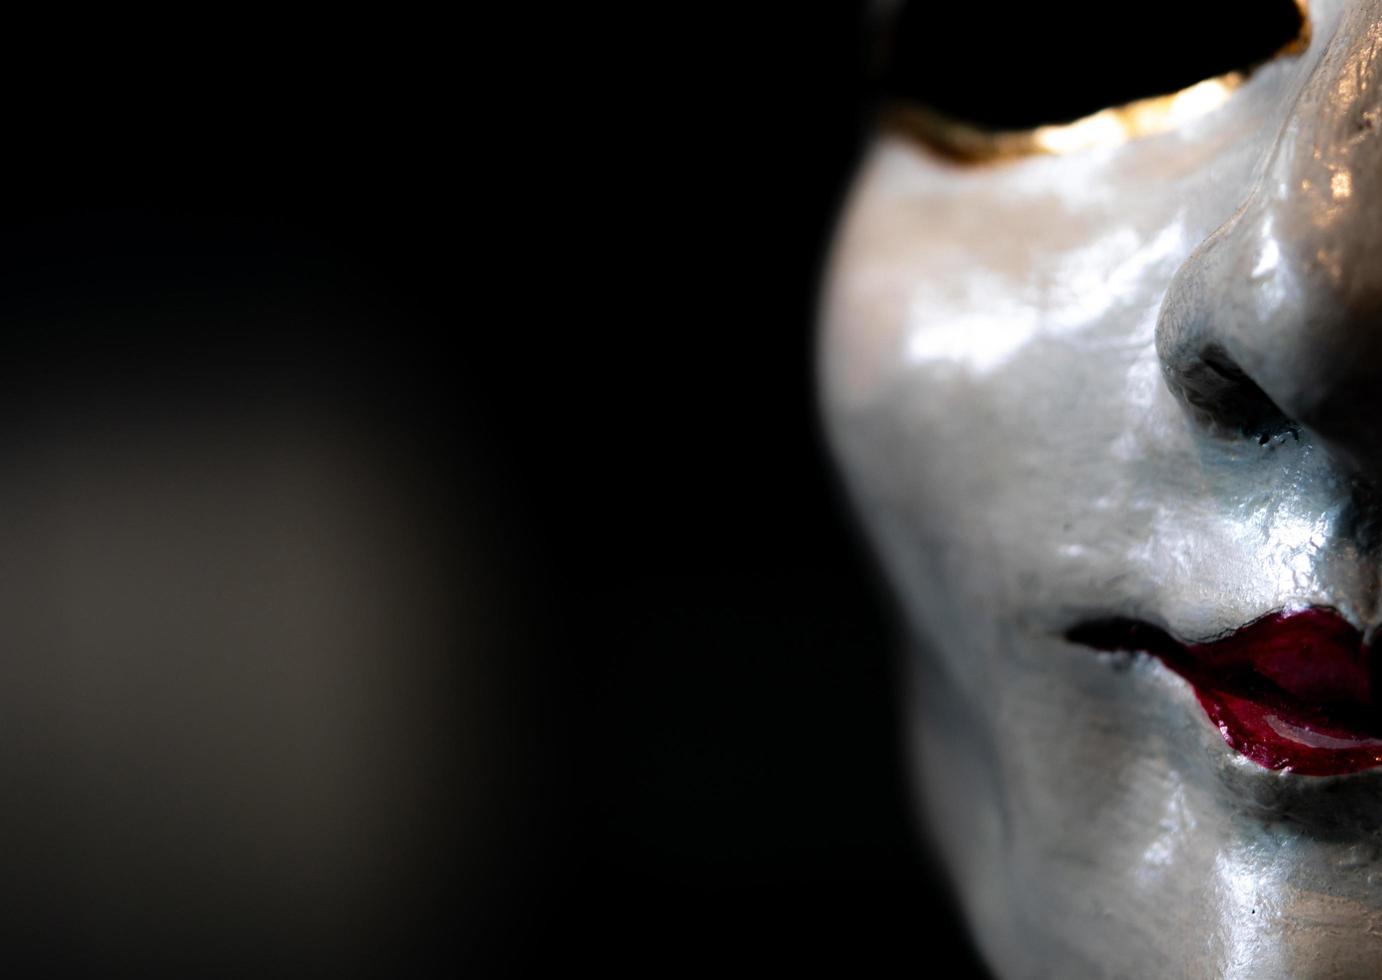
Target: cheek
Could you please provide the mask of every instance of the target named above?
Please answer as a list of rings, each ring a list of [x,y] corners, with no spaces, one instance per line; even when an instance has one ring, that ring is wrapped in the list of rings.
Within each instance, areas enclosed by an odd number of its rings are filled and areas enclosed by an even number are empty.
[[[848,220],[836,242],[826,274],[820,314],[821,330],[820,359],[822,390],[827,410],[844,415],[861,410],[881,398],[889,380],[903,367],[909,306],[919,271],[893,239],[898,222],[857,211]]]
[[[1181,504],[1203,494],[1204,467],[1182,412],[1166,389],[1153,339],[1162,299],[1178,268],[1240,196],[1243,161],[1227,149],[1212,156],[1220,165],[1176,170],[1168,187],[1147,182],[1144,154],[1169,152],[1166,147],[1138,148],[1098,169],[1088,161],[1052,160],[972,175],[942,170],[902,148],[885,144],[870,162],[845,218],[824,292],[822,370],[825,412],[833,442],[885,563],[910,607],[929,603],[916,593],[942,594],[982,618],[1005,612],[1059,621],[1082,596],[1104,598],[1112,586],[1125,603],[1142,606],[1176,569],[1213,588],[1244,562],[1261,560],[1251,542],[1223,523],[1219,498],[1212,513]],[[1238,488],[1245,495],[1265,490],[1251,479]],[[1264,603],[1266,596],[1243,594],[1242,603]],[[1181,203],[1196,201],[1193,219]]]
[[[1179,452],[1174,404],[1164,403],[1150,335],[1149,303],[1099,309],[1077,280],[1063,291],[1038,286],[1047,299],[1033,298],[1032,280],[1063,269],[1094,280],[1138,260],[1136,244],[1104,252],[1111,265],[1102,268],[1090,252],[1010,257],[999,271],[972,254],[941,246],[920,222],[903,248],[890,226],[856,226],[838,255],[828,308],[824,352],[827,412],[833,440],[885,559],[900,579],[932,592],[939,590],[986,618],[997,609],[1042,604],[1041,592],[1074,574],[1092,582],[1106,576],[1092,552],[1125,551],[1127,539],[1144,535],[1151,517],[1134,507],[1144,483],[1131,472],[1150,454]],[[1004,224],[1000,213],[989,228]]]

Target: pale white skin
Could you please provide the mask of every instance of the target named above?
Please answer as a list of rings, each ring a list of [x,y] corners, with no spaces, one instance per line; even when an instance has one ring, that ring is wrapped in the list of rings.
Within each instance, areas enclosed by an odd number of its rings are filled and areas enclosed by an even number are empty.
[[[1309,48],[1261,68],[1220,108],[1171,132],[1106,149],[977,165],[949,163],[909,137],[880,133],[863,166],[837,236],[822,305],[821,386],[829,435],[865,527],[904,610],[912,642],[910,704],[918,798],[984,956],[999,977],[1305,978],[1382,976],[1382,770],[1326,779],[1269,772],[1229,749],[1182,681],[1152,659],[1095,653],[1062,637],[1080,619],[1118,615],[1150,620],[1186,639],[1210,637],[1286,606],[1329,605],[1366,631],[1382,619],[1376,504],[1365,488],[1382,469],[1382,3],[1313,2]],[[1207,331],[1301,429],[1261,444],[1176,396],[1177,343]]]

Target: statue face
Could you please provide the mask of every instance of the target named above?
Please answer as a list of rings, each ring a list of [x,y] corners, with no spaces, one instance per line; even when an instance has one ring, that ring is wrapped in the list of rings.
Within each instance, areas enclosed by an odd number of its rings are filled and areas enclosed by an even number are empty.
[[[1238,87],[1200,95],[1157,133],[1109,140],[1074,127],[1047,133],[1046,152],[962,164],[901,131],[883,131],[867,156],[838,233],[823,300],[822,391],[829,434],[863,523],[906,615],[912,756],[926,825],[944,855],[983,953],[1000,976],[1354,977],[1382,972],[1382,697],[1382,653],[1370,649],[1382,601],[1382,3],[1312,2],[1308,46],[1256,69]]]

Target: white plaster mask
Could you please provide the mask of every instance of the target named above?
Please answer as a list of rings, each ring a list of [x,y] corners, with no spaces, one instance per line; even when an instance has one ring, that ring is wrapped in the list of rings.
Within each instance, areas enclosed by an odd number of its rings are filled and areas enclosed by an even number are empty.
[[[822,303],[821,384],[827,430],[854,502],[906,617],[912,755],[927,830],[940,848],[984,958],[1000,977],[1382,977],[1382,733],[1372,697],[1372,632],[1382,619],[1382,155],[1382,3],[1318,0],[1310,4],[1308,45],[1259,66],[1235,88],[1197,89],[1195,112],[1163,114],[1161,132],[1114,139],[1109,116],[1044,134],[1047,152],[963,164],[897,129],[880,129],[858,176],[834,245]]]

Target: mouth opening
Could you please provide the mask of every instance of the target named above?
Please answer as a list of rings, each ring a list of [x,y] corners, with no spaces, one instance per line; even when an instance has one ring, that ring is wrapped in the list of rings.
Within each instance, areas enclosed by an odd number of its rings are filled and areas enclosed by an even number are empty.
[[[1068,640],[1097,650],[1142,653],[1155,657],[1191,684],[1200,704],[1230,746],[1254,762],[1269,769],[1306,775],[1337,775],[1382,766],[1382,662],[1358,630],[1330,608],[1313,607],[1301,610],[1274,612],[1210,642],[1185,643],[1144,621],[1117,618],[1080,623],[1065,634]]]

